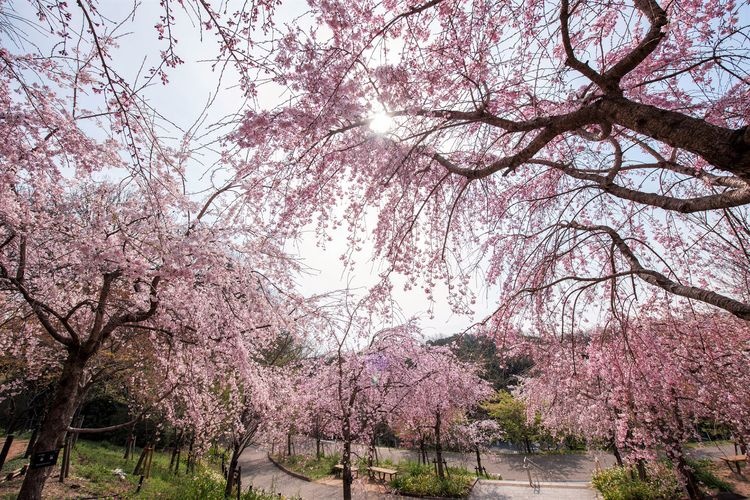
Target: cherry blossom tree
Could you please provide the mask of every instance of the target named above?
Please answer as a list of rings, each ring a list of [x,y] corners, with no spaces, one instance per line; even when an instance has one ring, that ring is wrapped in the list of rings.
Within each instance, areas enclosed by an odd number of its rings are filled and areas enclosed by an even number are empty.
[[[352,446],[357,440],[370,444],[373,440],[373,434],[379,424],[391,422],[397,413],[403,410],[409,393],[415,390],[415,383],[425,372],[415,370],[414,366],[421,363],[421,349],[415,338],[414,324],[380,330],[373,335],[367,344],[358,349],[347,349],[348,339],[362,334],[351,330],[362,326],[353,315],[336,338],[338,346],[335,351],[315,361],[311,368],[317,375],[308,375],[315,386],[317,407],[312,409],[311,416],[329,422],[327,428],[331,434],[342,440],[343,494],[345,499],[351,499],[352,471]]]
[[[489,397],[492,393],[491,385],[479,377],[477,367],[460,361],[447,347],[434,347],[427,348],[418,363],[427,371],[415,388],[403,410],[402,424],[407,429],[418,430],[422,447],[426,434],[431,434],[434,444],[438,477],[443,478],[445,474],[443,461],[442,448],[451,427],[460,425],[468,412],[477,408],[481,402]]]
[[[697,423],[703,419],[723,424],[747,443],[750,394],[740,381],[747,377],[749,332],[746,323],[725,313],[709,315],[651,316],[617,327],[604,328],[582,338],[577,346],[540,344],[536,346],[537,373],[524,382],[521,392],[531,412],[539,412],[545,425],[562,432],[575,432],[611,445],[632,461],[654,458],[657,451],[663,449],[680,475],[691,498],[700,498],[697,482],[685,460],[683,443],[697,436]]]
[[[389,263],[388,270],[409,276],[408,287],[421,286],[431,298],[436,282],[446,282],[455,311],[471,311],[475,298],[468,285],[475,274],[500,287],[500,318],[522,316],[527,320],[577,321],[606,309],[628,310],[636,300],[666,293],[677,301],[711,305],[748,319],[746,215],[750,161],[747,128],[747,5],[724,1],[680,2],[637,1],[579,2],[469,2],[438,0],[421,2],[310,2],[309,29],[304,22],[274,30],[274,41],[260,65],[245,53],[240,65],[261,68],[293,97],[273,109],[248,110],[233,139],[251,155],[241,175],[271,183],[282,226],[290,237],[312,222],[322,230],[347,225],[351,247],[356,249],[374,228],[375,251]],[[230,26],[241,21],[232,16],[216,19],[218,26]],[[374,212],[379,216],[373,229],[365,214]],[[247,189],[248,199],[258,202],[260,193]],[[344,204],[343,217],[334,217],[336,204]]]
[[[469,451],[475,453],[477,462],[476,471],[478,475],[487,475],[487,471],[483,466],[481,460],[481,452],[486,450],[495,442],[503,436],[503,432],[497,422],[492,419],[483,419],[463,423],[454,427],[450,437],[451,444],[460,449],[464,449]]]

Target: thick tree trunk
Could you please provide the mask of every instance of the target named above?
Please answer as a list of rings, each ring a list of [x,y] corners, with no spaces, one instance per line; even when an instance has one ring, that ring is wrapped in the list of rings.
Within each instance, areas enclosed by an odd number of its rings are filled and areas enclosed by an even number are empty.
[[[439,411],[436,414],[435,429],[435,442],[436,462],[438,477],[442,479],[445,477],[445,473],[443,465],[442,451],[441,440],[441,416]]]
[[[56,450],[62,446],[67,429],[70,425],[75,411],[79,403],[81,382],[83,375],[86,358],[71,353],[65,361],[62,372],[49,407],[40,427],[37,439],[32,449],[32,455],[40,452]],[[26,474],[18,496],[18,500],[38,500],[42,498],[42,491],[45,483],[52,471],[52,466],[35,469],[29,469]]]
[[[319,461],[320,460],[322,456],[321,449],[321,440],[320,435],[316,435],[316,457]]]
[[[291,433],[287,433],[287,456],[291,456],[292,454],[292,435]]]
[[[530,454],[532,453],[531,444],[530,440],[528,436],[524,436],[524,443],[526,450],[527,453]]]
[[[705,120],[629,100],[623,97],[605,97],[596,104],[604,119],[612,123],[618,124],[636,132],[653,138],[675,147],[681,148],[700,156],[719,169],[732,173],[746,180],[750,180],[750,128],[746,127],[734,130],[714,125]]]

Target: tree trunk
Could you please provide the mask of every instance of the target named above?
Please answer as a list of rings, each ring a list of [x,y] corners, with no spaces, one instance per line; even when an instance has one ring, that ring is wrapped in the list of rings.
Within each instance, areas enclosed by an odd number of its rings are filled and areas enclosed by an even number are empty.
[[[624,465],[623,460],[618,448],[614,443],[613,441],[612,448],[613,454],[615,458],[618,465],[618,466],[623,467]]]
[[[343,483],[343,500],[352,500],[352,495],[351,489],[352,481],[351,458],[351,438],[348,432],[345,432],[343,445],[342,461],[343,469],[342,473]]]
[[[531,445],[530,440],[528,436],[524,436],[524,443],[527,453],[530,454],[532,453]]]
[[[692,500],[699,500],[704,498],[697,485],[697,480],[693,472],[690,468],[681,454],[678,455],[674,454],[668,454],[668,455],[679,475],[681,476],[684,483],[684,487],[688,496]]]
[[[478,446],[476,446],[475,449],[476,456],[477,462],[477,471],[478,475],[483,473],[483,469],[481,461],[480,450]]]
[[[436,463],[438,476],[440,479],[444,479],[445,475],[443,464],[442,452],[441,439],[441,416],[439,411],[436,414],[435,429],[435,443]]]
[[[639,480],[644,481],[644,483],[647,479],[647,474],[645,466],[645,463],[643,459],[638,459],[636,462],[636,468],[638,475]]]
[[[292,435],[291,433],[287,433],[287,456],[291,456],[292,454]]]
[[[316,457],[319,461],[320,460],[322,456],[321,451],[321,440],[320,435],[316,435]]]
[[[236,470],[239,456],[237,443],[233,448],[230,462],[227,477],[227,481],[225,491],[225,497],[231,496],[232,491],[234,487],[234,474]]]
[[[37,439],[32,449],[32,454],[59,449],[62,445],[67,429],[70,425],[75,411],[78,405],[81,392],[80,388],[86,361],[85,357],[70,352],[64,363],[63,369],[52,399],[38,433]],[[52,471],[52,466],[34,469],[29,469],[26,474],[18,496],[18,500],[38,500],[42,498],[42,491],[45,483]]]

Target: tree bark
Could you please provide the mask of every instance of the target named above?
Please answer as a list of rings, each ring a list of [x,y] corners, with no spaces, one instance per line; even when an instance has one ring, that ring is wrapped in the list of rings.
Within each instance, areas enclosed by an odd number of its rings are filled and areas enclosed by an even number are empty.
[[[623,467],[624,465],[622,457],[618,448],[616,444],[613,441],[612,446],[612,451],[618,465],[618,466]]]
[[[445,475],[443,464],[442,452],[441,439],[441,416],[440,412],[436,412],[435,429],[435,441],[436,463],[438,476],[440,479],[444,479]]]
[[[481,461],[480,450],[478,446],[474,448],[476,449],[475,450],[477,462],[477,471],[478,475],[483,473],[483,469]]]
[[[47,413],[42,422],[37,439],[32,449],[32,455],[40,452],[56,450],[61,447],[67,431],[79,402],[84,369],[87,358],[72,351],[65,360],[60,378]],[[42,498],[42,491],[45,483],[52,471],[52,466],[35,469],[29,469],[25,476],[18,496],[18,500],[38,500]]]
[[[343,437],[343,446],[342,461],[343,469],[342,473],[343,485],[343,500],[352,500],[352,494],[351,490],[352,480],[351,457],[351,437],[348,424],[345,422]]]
[[[699,500],[703,498],[703,496],[697,484],[697,480],[693,472],[690,468],[682,455],[667,454],[669,457],[678,473],[682,478],[684,482],[683,486],[685,489],[688,496],[691,500]]]
[[[702,157],[712,165],[724,171],[732,173],[746,180],[750,180],[750,128],[746,127],[734,130],[714,125],[703,119],[696,118],[673,111],[635,102],[622,97],[606,96],[596,104],[603,119],[663,142],[669,145],[683,149]]]
[[[225,497],[230,497],[234,486],[234,474],[237,469],[238,460],[239,456],[238,447],[238,443],[234,443],[227,476],[227,481],[225,491]]]

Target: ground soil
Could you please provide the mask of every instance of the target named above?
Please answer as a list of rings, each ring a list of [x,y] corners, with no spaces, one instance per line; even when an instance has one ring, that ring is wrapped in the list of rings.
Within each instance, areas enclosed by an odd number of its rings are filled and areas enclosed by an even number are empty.
[[[6,461],[14,460],[13,459],[23,455],[28,445],[28,440],[20,439],[15,439],[11,445],[8,456],[7,455]]]
[[[736,471],[730,471],[729,467],[721,460],[715,461],[714,473],[720,478],[731,484],[734,490],[734,492],[745,497],[750,498],[750,467],[746,466],[741,468],[742,472],[741,476],[736,473]]]

